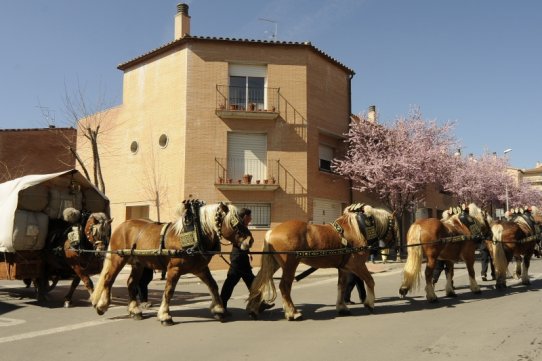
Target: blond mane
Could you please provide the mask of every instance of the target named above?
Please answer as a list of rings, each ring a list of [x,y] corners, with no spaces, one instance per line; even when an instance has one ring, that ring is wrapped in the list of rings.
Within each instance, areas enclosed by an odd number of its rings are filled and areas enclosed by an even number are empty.
[[[217,209],[222,205],[220,204],[213,204],[200,207],[199,215],[203,233],[208,237],[212,237],[220,231],[217,227],[217,222],[216,220],[217,212],[222,212]],[[176,214],[178,218],[173,224],[173,228],[177,236],[185,232],[184,222],[183,221],[185,210],[185,204],[181,204],[177,207]],[[238,223],[239,222],[238,211],[236,207],[230,204],[227,206],[229,210],[224,216],[221,224],[227,225],[229,227],[237,222],[231,222],[233,216]]]

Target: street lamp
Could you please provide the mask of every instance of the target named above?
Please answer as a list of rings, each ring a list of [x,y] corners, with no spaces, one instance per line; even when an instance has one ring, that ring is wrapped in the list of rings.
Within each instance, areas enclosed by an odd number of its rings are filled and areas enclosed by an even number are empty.
[[[505,180],[505,192],[506,208],[506,212],[510,211],[509,210],[509,202],[508,191],[508,187],[507,180]],[[508,153],[512,151],[512,150],[513,149],[509,148],[505,150],[504,151],[503,153],[505,157]]]

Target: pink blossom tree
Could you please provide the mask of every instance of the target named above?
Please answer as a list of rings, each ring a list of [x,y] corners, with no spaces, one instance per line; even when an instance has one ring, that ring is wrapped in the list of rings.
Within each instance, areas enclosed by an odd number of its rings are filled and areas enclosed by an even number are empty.
[[[510,207],[526,207],[535,206],[538,208],[542,208],[542,192],[534,187],[532,184],[525,182],[520,182],[522,183],[512,185],[509,190],[509,203]]]
[[[370,192],[377,195],[385,204],[399,216],[405,211],[412,209],[416,202],[422,200],[428,185],[442,184],[458,161],[452,154],[452,150],[457,148],[457,142],[452,133],[453,123],[446,123],[440,126],[434,121],[424,120],[418,108],[413,108],[407,116],[396,119],[393,123],[388,125],[370,121],[365,114],[353,117],[347,136],[348,149],[344,159],[336,159],[331,163],[334,171],[351,179],[355,190]]]
[[[498,203],[502,204],[505,199],[505,188],[511,189],[514,183],[511,175],[507,172],[508,164],[508,160],[503,157],[498,157],[495,153],[491,154],[487,152],[477,158],[472,155],[464,159],[458,157],[460,160],[452,170],[450,175],[442,184],[444,190],[452,193],[459,202],[464,203],[469,203],[473,202],[483,209],[489,210],[493,204]]]

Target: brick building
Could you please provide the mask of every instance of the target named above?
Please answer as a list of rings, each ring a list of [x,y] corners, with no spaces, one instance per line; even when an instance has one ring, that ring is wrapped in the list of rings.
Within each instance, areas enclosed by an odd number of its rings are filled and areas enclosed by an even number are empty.
[[[352,192],[348,181],[330,171],[330,161],[343,151],[343,134],[347,131],[350,117],[350,83],[355,72],[307,42],[301,43],[191,36],[188,5],[179,4],[175,20],[175,37],[173,41],[119,65],[118,69],[124,71],[122,105],[106,111],[108,131],[99,138],[111,151],[102,154],[100,159],[116,225],[126,219],[144,217],[164,221],[173,220],[176,205],[184,199],[193,198],[202,199],[209,203],[228,201],[239,207],[248,206],[253,210],[253,226],[257,244],[261,241],[266,230],[282,221],[294,219],[324,223],[336,219],[344,207],[360,196]],[[84,138],[78,134],[78,150],[83,158],[89,159],[90,149]],[[243,180],[245,174],[253,176],[250,183]]]
[[[54,173],[75,168],[75,158],[69,150],[69,146],[75,150],[77,131],[73,128],[56,128],[52,126],[48,128],[30,129],[0,129],[0,183],[29,174],[41,174]]]

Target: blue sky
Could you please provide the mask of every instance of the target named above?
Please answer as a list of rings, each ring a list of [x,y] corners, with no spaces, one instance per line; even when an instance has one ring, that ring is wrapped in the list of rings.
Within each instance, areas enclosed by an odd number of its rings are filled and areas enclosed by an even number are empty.
[[[261,18],[277,21],[277,39],[284,41],[308,41],[356,72],[353,82],[352,113],[364,112],[369,105],[377,105],[380,122],[388,122],[399,116],[407,114],[411,106],[420,106],[425,119],[456,122],[455,133],[462,145],[464,154],[473,153],[478,155],[486,151],[501,153],[510,147],[510,165],[519,168],[533,168],[542,155],[542,0],[275,0],[231,0],[227,1],[189,0],[192,35],[230,37],[252,39],[271,39],[276,25]],[[134,0],[28,0],[3,0],[0,15],[0,128],[33,128],[45,126],[48,118],[58,126],[67,125],[64,102],[65,89],[72,93],[80,84],[90,102],[97,95],[104,95],[114,104],[120,104],[122,95],[122,72],[116,69],[117,65],[172,41],[177,0],[138,1]]]

